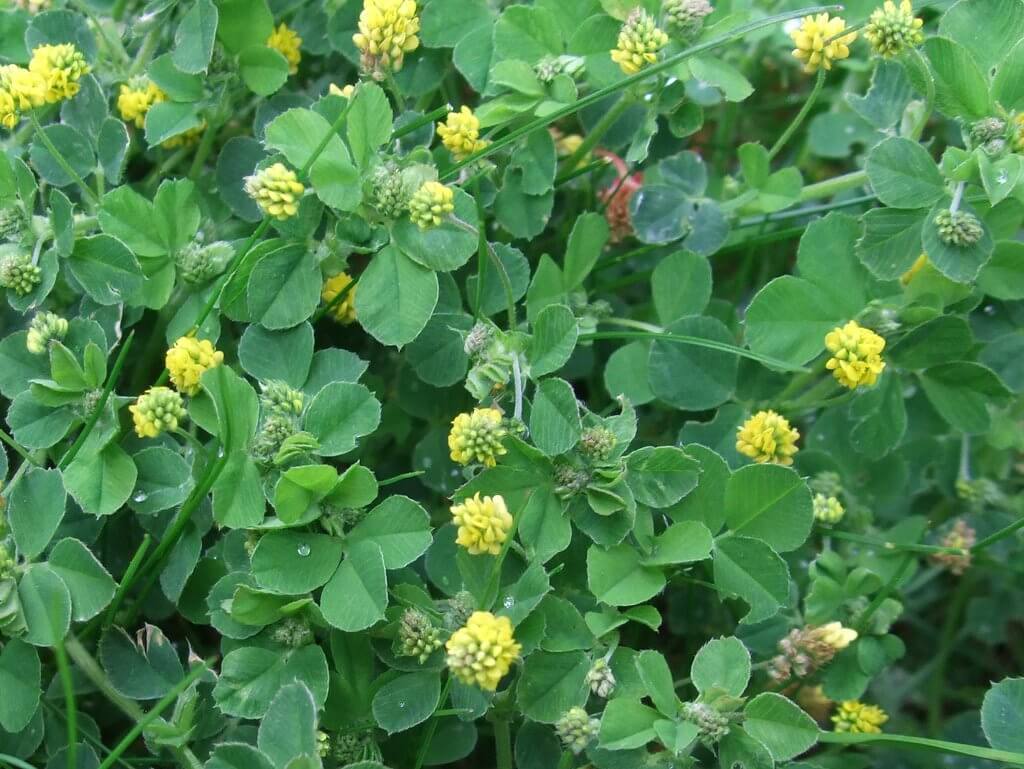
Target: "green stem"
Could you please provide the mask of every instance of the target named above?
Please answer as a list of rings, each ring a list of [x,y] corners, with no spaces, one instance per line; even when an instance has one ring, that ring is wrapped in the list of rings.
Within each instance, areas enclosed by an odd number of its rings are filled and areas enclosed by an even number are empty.
[[[124,341],[99,398],[88,420],[72,445],[59,461],[58,468],[63,470],[73,461],[79,452],[104,411],[107,401],[118,379],[126,360],[127,354],[133,341],[135,333],[133,329]]]
[[[920,51],[916,47],[911,50],[924,77],[926,91],[924,108],[920,117],[913,127],[909,134],[909,138],[916,141],[920,138],[934,108],[936,93],[935,83],[930,66]]]
[[[972,575],[969,573],[961,578],[955,592],[946,609],[945,617],[931,674],[927,724],[929,733],[934,736],[942,734],[942,720],[945,697],[946,675],[947,666],[960,625],[962,614],[968,600],[973,582]]]
[[[702,347],[728,353],[760,362],[772,367],[788,371],[807,372],[806,367],[798,366],[733,345],[704,338],[673,334],[665,332],[658,333],[645,331],[627,332],[596,332],[580,334],[578,340],[583,341],[610,339],[652,339],[668,341]]]
[[[558,769],[571,769],[574,761],[574,754],[570,751],[564,751],[561,757],[558,765]]]
[[[99,204],[99,198],[93,189],[89,187],[78,173],[72,167],[52,142],[42,127],[34,110],[28,113],[34,130],[34,135],[39,137],[45,147],[60,167],[77,185],[88,200],[94,204]]]
[[[64,642],[67,653],[78,668],[103,695],[133,721],[138,721],[143,719],[144,713],[137,703],[124,697],[114,690],[108,678],[94,658],[87,651],[75,637],[69,636]]]
[[[857,631],[862,634],[866,631],[873,615],[884,602],[888,598],[916,560],[913,556],[908,554],[884,586],[874,597],[859,618],[856,624]]]
[[[800,194],[800,202],[806,202],[810,200],[835,196],[841,192],[863,186],[869,181],[865,170],[853,172],[803,187]]]
[[[545,127],[565,117],[589,106],[600,102],[609,96],[673,68],[681,62],[693,56],[705,53],[744,37],[748,34],[793,19],[822,12],[839,10],[842,6],[830,5],[812,7],[778,14],[737,27],[723,35],[680,52],[617,82],[601,88],[571,104],[529,122],[454,165],[443,175],[442,181],[456,177],[462,168],[499,151],[534,131]]]
[[[901,746],[954,754],[1004,763],[1024,768],[1024,754],[940,740],[901,735],[885,734],[869,734],[838,732],[820,732],[819,742],[843,745],[866,745],[877,744]]]
[[[1001,540],[1009,536],[1024,527],[1024,516],[1020,519],[987,537],[983,539],[970,548],[970,553],[979,553]]]
[[[347,296],[354,290],[358,281],[358,277],[355,277],[327,304],[319,308],[314,314],[312,319],[313,325],[330,312],[337,306],[344,301]]]
[[[432,715],[423,735],[421,738],[421,742],[414,766],[414,769],[421,769],[426,759],[430,746],[438,725],[438,717],[439,709],[443,708],[448,698],[452,682],[450,676],[446,681],[439,699],[437,707]]]
[[[601,158],[586,165],[569,170],[562,173],[553,181],[556,188],[577,178],[608,167],[611,162],[605,158]]]
[[[152,543],[152,536],[147,532],[128,565],[115,593],[114,597],[102,622],[101,627],[108,627],[114,623],[118,611],[128,591],[135,580],[138,570],[142,567],[143,560]]]
[[[77,769],[77,761],[78,723],[73,680],[67,655],[63,641],[58,641],[54,647],[54,652],[64,696],[65,706],[67,741],[66,755],[67,761],[67,769]]]
[[[827,70],[819,67],[814,87],[798,113],[768,152],[769,161],[774,159],[804,121],[815,103],[821,91],[825,81]]]
[[[159,576],[163,563],[184,532],[192,516],[209,492],[226,465],[228,460],[228,453],[226,450],[207,471],[182,506],[168,531],[159,543],[156,549],[135,574],[138,576],[145,575],[145,580],[142,584],[138,598],[131,613],[132,622],[149,591]],[[230,435],[225,435],[223,446],[230,444]],[[125,590],[131,588],[131,583],[126,580],[122,581],[129,586]]]
[[[588,155],[608,131],[622,116],[627,109],[633,104],[633,100],[627,93],[623,93],[611,108],[602,116],[594,127],[588,132],[579,146],[562,162],[561,173],[566,174],[570,169],[575,169],[582,159]]]
[[[210,663],[204,662],[192,669],[188,675],[179,682],[142,718],[129,731],[97,769],[110,769],[117,760],[131,745],[145,729],[148,725],[158,718],[163,711],[173,704],[179,695],[184,691],[208,669]]]
[[[499,717],[494,720],[494,734],[496,746],[496,763],[497,769],[513,769],[511,738],[510,721],[506,718]]]
[[[506,298],[509,329],[511,331],[515,330],[517,321],[514,294],[511,281],[505,268],[498,255],[484,235],[484,229],[482,220],[480,227],[476,227],[452,215],[452,220],[461,228],[479,238],[490,260],[494,265],[501,280]],[[478,283],[478,302],[480,292]],[[479,305],[477,311],[478,315],[480,311]]]
[[[835,538],[867,545],[891,552],[909,552],[927,555],[936,554],[942,554],[965,555],[969,553],[967,549],[951,547],[934,546],[921,544],[899,543],[877,539],[872,537],[837,530],[830,532],[830,536]]]
[[[16,767],[16,769],[38,769],[30,764],[22,760],[10,755],[0,753],[0,763]]]
[[[378,487],[383,487],[397,483],[401,481],[421,476],[425,474],[426,470],[419,470],[417,471],[412,471],[400,474],[378,482]]]
[[[212,151],[214,144],[222,123],[219,119],[219,114],[217,122],[211,121],[204,132],[198,146],[188,173],[188,177],[193,180],[198,179],[206,160]]]
[[[26,462],[36,466],[42,466],[31,454],[17,443],[11,435],[0,428],[0,441],[4,442]]]
[[[148,64],[159,42],[160,35],[162,31],[162,25],[156,25],[147,35],[139,49],[134,60],[131,65],[128,72],[128,77],[130,78],[140,73]]]
[[[451,104],[447,104],[438,108],[403,126],[394,132],[391,138],[392,142],[416,131],[424,126],[432,123],[438,119],[447,115],[451,110]]]

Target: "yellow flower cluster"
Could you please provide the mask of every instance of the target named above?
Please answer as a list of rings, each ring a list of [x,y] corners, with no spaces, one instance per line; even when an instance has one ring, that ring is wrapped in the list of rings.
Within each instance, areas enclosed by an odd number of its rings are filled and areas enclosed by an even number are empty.
[[[835,61],[847,58],[850,54],[849,46],[856,38],[856,32],[842,34],[846,27],[846,21],[839,17],[831,18],[828,13],[821,13],[814,16],[805,16],[798,27],[789,33],[795,46],[791,54],[804,63],[804,72],[814,73],[821,67],[829,71]]]
[[[520,653],[522,646],[514,640],[512,624],[508,617],[497,617],[489,612],[476,611],[470,616],[465,626],[455,631],[446,643],[448,668],[459,680],[468,685],[476,685],[487,691],[495,691],[500,681],[508,672]]]
[[[328,91],[329,95],[334,95],[346,98],[351,98],[355,90],[355,85],[350,84],[340,87],[333,83],[329,84]]]
[[[427,181],[414,193],[409,203],[410,219],[421,229],[428,229],[440,225],[445,217],[454,211],[454,193],[452,189],[436,181]]]
[[[891,58],[899,55],[908,49],[923,44],[924,38],[922,31],[923,21],[919,18],[914,18],[911,0],[900,0],[899,5],[890,0],[885,0],[884,5],[873,12],[865,29],[864,35],[876,53],[885,58]]]
[[[117,106],[122,119],[126,122],[132,123],[138,128],[143,128],[146,115],[152,106],[167,99],[166,93],[146,77],[137,77],[121,85],[117,102]]]
[[[489,554],[498,556],[513,524],[513,518],[508,511],[503,497],[499,495],[481,497],[479,493],[451,507],[453,521],[458,527],[456,543],[473,555]]]
[[[190,147],[196,145],[207,128],[207,124],[204,119],[200,124],[172,137],[161,143],[161,147],[165,149],[174,149],[182,147]]]
[[[813,514],[815,519],[821,523],[828,524],[834,524],[839,522],[845,515],[845,509],[837,497],[833,496],[827,496],[822,493],[817,493],[813,499]]]
[[[793,462],[792,456],[797,452],[796,442],[800,436],[799,431],[792,427],[786,418],[771,410],[765,410],[754,414],[738,429],[736,445],[737,451],[759,463],[771,463],[790,466]]]
[[[462,106],[459,112],[449,112],[445,123],[438,124],[437,131],[444,145],[452,154],[457,161],[461,161],[472,154],[486,147],[488,142],[479,138],[480,126],[479,120],[468,106]]]
[[[289,74],[295,75],[298,70],[298,66],[301,60],[301,54],[300,50],[302,39],[295,31],[282,22],[273,31],[266,41],[268,47],[282,54],[288,63]]]
[[[358,31],[352,39],[361,53],[363,69],[381,77],[388,72],[398,72],[402,67],[405,54],[414,50],[419,46],[418,34],[420,23],[415,0],[365,0],[358,22]]]
[[[296,173],[279,162],[258,171],[245,179],[245,191],[267,215],[279,220],[288,219],[297,213],[299,201],[305,189],[303,184],[299,182]]]
[[[354,303],[356,290],[356,286],[352,286],[341,300],[334,304],[329,313],[332,318],[340,323],[348,324],[356,320],[356,315]],[[323,285],[321,297],[325,305],[330,305],[341,292],[354,281],[346,272],[341,272],[327,279]]]
[[[826,365],[840,384],[850,389],[874,385],[886,365],[880,356],[886,344],[884,338],[869,329],[863,328],[855,321],[850,321],[841,328],[837,327],[825,336],[825,346],[832,355]]]
[[[834,621],[816,628],[814,632],[816,639],[824,643],[837,652],[847,648],[858,636],[857,631],[850,628],[844,627],[839,621]]]
[[[888,715],[880,707],[873,705],[868,705],[856,700],[848,700],[840,703],[838,711],[831,719],[835,725],[835,731],[855,733],[876,734],[881,732],[881,726],[888,721]]]
[[[159,386],[149,388],[145,393],[139,396],[135,404],[128,407],[132,416],[136,434],[141,438],[155,438],[163,431],[177,429],[180,420],[185,419],[186,413],[180,394],[166,387]]]
[[[199,340],[191,336],[183,336],[166,352],[165,365],[169,372],[171,381],[179,392],[191,396],[198,393],[200,386],[200,377],[206,371],[221,364],[223,360],[223,353],[215,349],[209,340]]]
[[[74,97],[80,89],[80,79],[90,72],[91,68],[82,55],[72,43],[54,45],[42,45],[35,48],[28,67],[29,71],[41,77],[45,85],[45,99],[47,103],[55,103]]]
[[[9,129],[14,129],[21,117],[21,113],[43,105],[46,101],[46,84],[41,75],[16,65],[2,65],[0,69],[0,124]]]
[[[463,465],[478,462],[492,468],[496,463],[496,457],[505,454],[506,450],[500,442],[508,433],[502,425],[502,413],[495,408],[476,408],[470,413],[462,413],[454,417],[448,439],[448,444],[452,460]]]
[[[668,35],[656,26],[654,18],[643,8],[634,8],[621,28],[618,36],[616,48],[611,51],[611,58],[626,75],[635,74],[648,65],[656,62],[658,53],[669,41]]]

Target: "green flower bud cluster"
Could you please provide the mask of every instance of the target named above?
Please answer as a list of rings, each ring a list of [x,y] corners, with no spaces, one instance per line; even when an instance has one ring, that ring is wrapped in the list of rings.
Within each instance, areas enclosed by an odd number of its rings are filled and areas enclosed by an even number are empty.
[[[323,757],[340,767],[344,767],[365,760],[374,758],[379,752],[373,738],[373,731],[368,730],[360,732],[340,734],[329,737],[327,746],[325,746],[326,753]]]
[[[17,581],[11,573],[4,577],[0,571],[0,634],[12,637],[21,636],[27,628],[17,588]],[[6,556],[6,549],[2,551]]]
[[[910,0],[899,0],[899,4],[891,0],[887,0],[882,6],[873,12],[865,28],[864,35],[876,53],[883,58],[893,58],[912,48],[919,46],[924,42],[924,36],[921,30],[923,24],[922,20],[914,16]]]
[[[585,68],[585,61],[583,57],[568,55],[553,56],[549,55],[541,59],[535,66],[534,71],[540,81],[544,83],[551,83],[559,74],[564,74],[574,78],[581,75]]]
[[[832,471],[823,471],[818,473],[809,481],[809,485],[812,491],[827,496],[833,496],[838,497],[843,491],[839,474]]]
[[[201,285],[206,283],[221,274],[234,253],[229,243],[219,241],[210,244],[190,243],[177,254],[176,263],[178,271],[184,281],[193,285]]]
[[[420,610],[413,608],[409,608],[404,613],[400,622],[397,640],[400,656],[415,657],[420,664],[424,664],[429,657],[442,646],[441,634],[439,629],[434,627],[428,617]]]
[[[8,578],[12,576],[16,562],[6,547],[0,543],[0,580]]]
[[[838,498],[834,496],[827,496],[821,493],[816,493],[813,499],[813,514],[815,519],[821,523],[831,525],[838,523],[845,514],[845,510]]]
[[[262,391],[260,400],[265,413],[269,415],[275,415],[285,417],[296,417],[301,416],[304,406],[304,393],[292,387],[285,382],[278,380],[272,380],[262,384]]]
[[[681,714],[684,719],[696,725],[700,731],[702,739],[711,742],[716,742],[729,733],[730,720],[728,716],[709,704],[698,702],[690,702],[683,705]]]
[[[714,10],[708,0],[665,0],[663,7],[667,27],[671,35],[683,40],[689,40],[696,36],[702,29],[705,17],[711,14]]]
[[[955,211],[943,210],[936,215],[934,222],[941,240],[948,245],[959,247],[966,247],[977,243],[983,236],[984,230],[980,220],[974,215],[968,212],[959,210]]]
[[[278,623],[271,631],[271,639],[276,643],[289,648],[300,648],[314,642],[314,634],[307,620],[300,617],[287,617]]]
[[[20,296],[24,296],[32,292],[42,279],[42,269],[34,264],[30,256],[25,254],[20,255],[10,255],[0,258],[0,287],[6,288],[13,291]]]
[[[298,431],[293,418],[276,414],[272,414],[267,417],[254,437],[250,446],[250,454],[257,463],[266,467],[273,466],[278,453],[285,441]]]
[[[383,219],[396,219],[402,216],[407,210],[414,191],[400,168],[393,161],[376,168],[371,175],[369,189],[368,202]]]
[[[1006,120],[998,117],[987,117],[973,123],[969,130],[969,137],[973,146],[979,147],[988,155],[994,157],[1001,155],[1007,150],[1012,137],[1008,137],[1008,131],[1009,125]]]
[[[33,317],[28,330],[26,340],[26,347],[29,352],[36,355],[41,355],[47,352],[49,340],[62,340],[67,333],[69,325],[67,320],[51,312],[39,312]]]
[[[368,513],[367,508],[340,508],[327,505],[320,519],[320,525],[330,535],[340,537],[364,519]]]
[[[582,454],[589,460],[593,462],[602,462],[608,459],[617,444],[617,438],[612,431],[604,427],[591,427],[584,431],[579,442],[579,448]]]
[[[563,745],[566,749],[577,755],[583,752],[598,734],[600,727],[600,720],[591,716],[581,707],[573,707],[562,716],[555,724],[555,730]]]
[[[955,484],[957,496],[969,505],[972,510],[980,512],[989,507],[998,507],[1006,503],[1006,496],[997,483],[989,478],[978,478],[976,479],[958,479]]]
[[[586,470],[567,463],[556,465],[554,472],[556,487],[555,491],[560,497],[567,498],[579,493],[586,489],[592,478],[591,473]]]

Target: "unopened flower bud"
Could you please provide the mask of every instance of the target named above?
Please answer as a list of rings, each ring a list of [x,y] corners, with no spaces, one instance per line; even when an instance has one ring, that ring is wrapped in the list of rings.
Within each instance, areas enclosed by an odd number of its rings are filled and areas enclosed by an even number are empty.
[[[397,219],[407,210],[412,194],[407,181],[399,167],[392,162],[378,167],[371,174],[368,202],[383,219]]]
[[[421,610],[410,608],[404,612],[399,626],[398,637],[399,655],[415,658],[423,665],[431,655],[442,646],[441,634],[438,628],[434,627],[427,616]]]
[[[984,229],[979,219],[974,215],[968,212],[959,210],[955,211],[943,210],[936,215],[934,222],[941,240],[948,245],[959,247],[966,247],[978,242],[984,234]]]
[[[608,699],[614,691],[616,684],[616,679],[608,663],[603,659],[598,659],[593,665],[587,675],[587,683],[592,693],[604,699]]]
[[[706,703],[690,702],[683,705],[681,713],[682,718],[696,725],[700,731],[702,739],[709,742],[717,742],[729,733],[729,720],[727,716]]]
[[[821,493],[816,493],[813,499],[813,510],[814,518],[821,523],[830,525],[838,523],[844,516],[845,510],[836,496],[827,496]]]
[[[278,623],[271,631],[271,637],[274,642],[290,648],[299,648],[313,643],[314,635],[308,621],[300,617],[287,617]]]
[[[670,34],[683,40],[689,40],[696,36],[701,30],[705,17],[712,13],[713,9],[708,0],[665,0],[663,6],[667,27]]]
[[[592,461],[600,462],[608,459],[617,443],[617,437],[610,429],[603,427],[591,427],[584,431],[580,439],[579,447],[582,454]]]
[[[668,42],[668,36],[656,26],[654,18],[643,8],[638,7],[632,10],[620,30],[616,48],[611,51],[611,57],[625,74],[630,75],[635,74],[645,67],[657,61],[658,53]]]
[[[930,558],[934,563],[946,569],[955,576],[961,576],[970,567],[972,560],[970,550],[976,543],[976,531],[962,519],[957,519],[952,528],[941,540],[941,547],[960,549],[961,553],[949,552],[934,553]]]
[[[292,387],[285,382],[278,380],[271,380],[263,384],[260,399],[263,408],[266,413],[284,416],[298,416],[302,414],[304,403],[304,393]]]
[[[62,340],[70,327],[67,320],[53,313],[44,311],[36,314],[30,324],[26,339],[26,349],[34,355],[41,355],[46,353],[50,340]]]
[[[216,242],[204,245],[200,243],[193,242],[188,244],[177,253],[176,264],[180,275],[185,282],[194,285],[204,284],[211,280],[222,272],[234,253],[232,247],[227,242]]]
[[[0,258],[0,287],[6,288],[13,291],[20,296],[24,296],[32,292],[42,279],[42,269],[33,263],[31,257],[25,254],[18,255],[10,255]]]
[[[592,717],[582,707],[573,707],[562,716],[555,724],[555,731],[566,750],[570,750],[574,754],[579,756],[595,738],[600,730],[600,720]]]

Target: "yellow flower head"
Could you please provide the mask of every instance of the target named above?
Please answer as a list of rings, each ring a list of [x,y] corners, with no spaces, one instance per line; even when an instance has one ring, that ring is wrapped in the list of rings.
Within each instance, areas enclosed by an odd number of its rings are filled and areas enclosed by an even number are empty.
[[[348,324],[356,321],[356,315],[354,303],[357,286],[353,285],[342,299],[333,305],[329,313],[331,317],[339,323]],[[340,293],[353,283],[352,277],[345,272],[341,272],[327,279],[323,285],[321,297],[325,305],[330,305]]]
[[[143,394],[139,396],[135,404],[128,407],[132,415],[136,434],[142,438],[155,438],[163,431],[177,429],[179,422],[185,418],[186,412],[180,394],[166,387],[151,387]]]
[[[363,69],[382,78],[388,71],[397,73],[402,67],[405,54],[414,50],[419,46],[418,34],[420,23],[415,0],[364,0],[364,5],[359,18],[358,31],[352,38],[360,52]]]
[[[14,103],[15,110],[23,112],[41,106],[46,103],[47,84],[43,77],[37,73],[16,65],[2,65],[0,69],[0,87],[9,93]]]
[[[900,0],[899,5],[890,0],[885,0],[884,5],[873,12],[863,34],[876,53],[885,58],[891,58],[899,55],[908,49],[921,45],[925,39],[921,29],[923,22],[920,18],[914,18],[911,0]]]
[[[797,451],[796,441],[800,438],[799,431],[792,427],[786,418],[771,410],[757,412],[738,429],[736,447],[737,451],[759,463],[771,463],[785,465],[792,465],[792,457]]]
[[[10,92],[0,87],[0,125],[10,130],[16,127],[20,119],[20,113],[17,108],[14,98]]]
[[[127,83],[121,85],[117,102],[117,106],[122,119],[126,122],[132,123],[138,128],[143,128],[146,115],[152,106],[167,99],[166,93],[145,76],[133,78]]]
[[[888,715],[880,707],[873,705],[868,705],[856,700],[848,700],[840,703],[838,711],[831,719],[835,725],[835,731],[842,732],[876,734],[881,732],[881,726],[888,721]]]
[[[850,643],[857,639],[858,635],[857,631],[850,628],[846,628],[839,621],[833,621],[817,628],[814,630],[817,639],[831,647],[836,652],[840,651],[848,647]]]
[[[618,64],[623,72],[628,75],[635,74],[648,65],[656,62],[658,51],[668,43],[668,35],[656,26],[655,19],[645,10],[639,7],[632,10],[619,32],[616,48],[611,51],[611,59]]]
[[[505,454],[506,450],[500,442],[508,434],[503,426],[501,412],[493,408],[475,408],[472,413],[461,413],[453,419],[451,430],[447,438],[452,460],[463,465],[478,462],[492,468],[496,463],[496,457]]]
[[[470,616],[465,626],[454,632],[446,644],[448,667],[459,680],[468,685],[476,685],[487,691],[495,691],[501,679],[506,675],[521,651],[521,645],[515,641],[511,622],[508,617],[497,617],[489,612],[476,611]]]
[[[438,124],[437,131],[442,139],[444,145],[452,154],[457,161],[461,161],[470,155],[486,147],[489,143],[479,138],[480,122],[469,107],[463,105],[459,112],[449,112],[445,123]]]
[[[333,83],[329,84],[328,94],[339,96],[346,98],[351,98],[355,90],[355,85],[350,84],[340,87]]]
[[[929,262],[927,255],[922,252],[917,258],[910,268],[900,276],[900,284],[906,287]]]
[[[300,50],[302,39],[295,31],[282,22],[273,31],[266,41],[268,47],[282,54],[289,64],[289,74],[296,74],[301,58]]]
[[[52,4],[52,0],[15,0],[14,4],[18,7],[34,15],[42,11],[49,9]]]
[[[299,201],[305,189],[294,172],[282,163],[278,162],[253,174],[245,179],[245,191],[267,215],[279,220],[288,219],[297,213]]]
[[[465,548],[472,555],[488,554],[495,555],[499,554],[513,524],[513,518],[507,509],[503,497],[499,495],[481,497],[477,494],[450,508],[454,522],[458,527],[456,543]]]
[[[834,61],[849,57],[849,46],[856,38],[856,32],[841,34],[846,29],[846,21],[839,17],[831,18],[828,13],[821,13],[815,16],[805,16],[799,26],[789,33],[796,47],[792,52],[795,57],[804,63],[804,72],[814,73],[821,67],[830,70]]]
[[[815,519],[820,522],[826,524],[836,524],[845,516],[845,509],[836,496],[827,496],[822,493],[817,493],[813,499],[813,514]]]
[[[863,328],[855,321],[849,321],[845,326],[836,328],[825,336],[825,346],[832,356],[827,362],[826,367],[833,372],[835,379],[845,387],[852,389],[862,386],[873,386],[886,365],[880,356],[886,344],[884,338],[869,329]]]
[[[207,123],[204,119],[199,125],[193,127],[162,142],[160,146],[164,149],[174,149],[182,147],[190,147],[196,145],[207,128]]]
[[[73,97],[78,93],[80,86],[79,80],[90,72],[91,68],[82,55],[73,44],[66,43],[57,45],[40,45],[33,50],[28,70],[42,77],[45,84],[45,99],[47,103],[56,103]]]
[[[440,225],[446,216],[454,212],[454,193],[452,189],[436,181],[427,181],[414,193],[409,203],[409,209],[410,219],[422,229],[427,229]]]
[[[200,386],[200,377],[206,371],[221,364],[223,360],[223,353],[215,349],[209,340],[200,340],[190,336],[183,336],[166,352],[165,365],[169,372],[171,381],[179,392],[191,396],[198,393]]]

